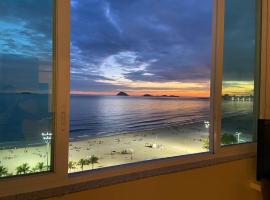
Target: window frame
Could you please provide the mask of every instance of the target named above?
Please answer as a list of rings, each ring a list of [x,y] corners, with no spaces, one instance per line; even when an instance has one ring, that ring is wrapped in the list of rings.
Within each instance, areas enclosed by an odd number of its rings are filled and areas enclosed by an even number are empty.
[[[213,38],[212,51],[211,100],[211,106],[210,110],[212,114],[210,121],[212,125],[210,128],[210,152],[173,157],[116,166],[73,174],[68,174],[69,129],[70,75],[70,0],[55,0],[54,45],[54,103],[55,119],[54,130],[55,134],[53,146],[53,171],[23,176],[18,176],[0,179],[0,197],[15,196],[23,198],[30,194],[33,199],[32,194],[38,195],[43,198],[101,186],[116,183],[152,176],[217,164],[218,163],[256,156],[256,143],[247,143],[221,147],[220,142],[221,134],[221,99],[223,54],[224,32],[224,5],[226,0],[213,0]],[[270,21],[270,3],[266,0],[257,0],[262,2],[262,34],[260,42],[261,46],[261,69],[262,75],[260,79],[260,118],[270,118],[270,81],[266,77],[270,77],[270,63],[268,54],[270,54],[270,32],[267,28]],[[84,188],[81,184],[85,184]]]

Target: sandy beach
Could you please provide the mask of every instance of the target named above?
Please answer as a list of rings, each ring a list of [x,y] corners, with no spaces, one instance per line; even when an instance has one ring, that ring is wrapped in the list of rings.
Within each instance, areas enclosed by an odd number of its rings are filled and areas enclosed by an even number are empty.
[[[69,147],[69,161],[78,162],[81,158],[86,159],[93,155],[98,157],[98,163],[94,164],[94,169],[135,162],[155,159],[204,152],[208,150],[204,146],[204,142],[208,136],[208,129],[205,128],[203,123],[194,123],[185,125],[164,128],[155,130],[151,130],[128,133],[92,138],[86,138],[79,140],[70,142]],[[42,162],[46,165],[47,161],[46,148],[47,148],[44,144],[43,146],[39,146],[23,148],[16,148],[0,150],[0,164],[8,169],[9,173],[16,174],[16,167],[24,163],[28,163],[32,170],[38,162]],[[76,172],[81,171],[80,165],[75,164],[76,169],[69,170],[69,172]],[[92,169],[92,165],[86,165],[83,170],[88,170]]]

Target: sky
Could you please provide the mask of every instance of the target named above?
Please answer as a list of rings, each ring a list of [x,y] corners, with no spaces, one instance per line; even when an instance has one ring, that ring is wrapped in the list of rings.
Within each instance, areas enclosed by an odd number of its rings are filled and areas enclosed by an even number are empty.
[[[120,91],[124,91],[131,95],[142,95],[147,93],[154,95],[205,96],[209,96],[210,88],[212,33],[212,0],[196,0],[138,0],[134,1],[120,0],[71,0],[71,93],[80,94],[114,95]],[[52,56],[52,0],[43,1],[29,0],[6,0],[0,2],[0,58],[16,57],[24,62],[28,59],[32,62],[36,59],[45,72],[51,70]],[[254,0],[236,1],[228,0],[226,6],[225,33],[224,61],[223,72],[223,93],[236,94],[251,94],[253,89],[255,35]],[[12,62],[13,67],[20,67],[20,61],[17,66]],[[3,59],[8,66],[8,59]],[[0,62],[0,67],[4,64]]]
[[[118,0],[90,0],[84,1],[72,0],[71,27],[71,85],[72,93],[87,94],[114,95],[120,91],[124,91],[131,95],[141,95],[145,94],[160,95],[203,96],[209,96],[211,64],[212,26],[212,0],[204,0],[204,5],[200,4],[201,0],[138,0],[134,1]]]
[[[0,2],[0,92],[27,92],[48,93],[49,85],[51,82],[50,76],[52,75],[52,34],[53,32],[52,25],[53,20],[52,15],[52,0],[41,1],[31,0],[5,0]]]
[[[254,93],[254,78],[256,62],[256,40],[255,42],[256,34],[256,0],[230,0],[226,1],[225,8],[225,23],[224,44],[223,67],[223,94],[240,95],[250,95]]]
[[[52,4],[53,0],[39,1],[37,4],[35,0],[7,0],[3,1],[0,1],[0,54],[4,55],[9,54],[17,55],[27,57],[32,57],[38,58],[40,62],[49,63],[51,62],[52,50]]]

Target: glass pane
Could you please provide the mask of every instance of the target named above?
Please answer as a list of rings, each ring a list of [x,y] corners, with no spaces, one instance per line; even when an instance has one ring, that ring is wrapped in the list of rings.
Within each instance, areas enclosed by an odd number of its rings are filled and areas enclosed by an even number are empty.
[[[212,15],[212,0],[180,0],[152,0],[120,1],[110,0],[102,1],[90,0],[86,1],[72,0],[71,27],[71,105],[69,163],[69,172],[74,172],[142,161],[205,152],[209,150],[209,102],[211,65]]]
[[[0,2],[0,102],[0,177],[16,175],[21,175],[51,170],[51,146],[53,117],[52,104],[52,98],[53,50],[52,46],[53,12],[53,0],[40,1],[34,0],[6,0]]]
[[[257,0],[226,0],[225,9],[225,31],[224,52],[223,75],[223,84],[222,93],[223,97],[222,104],[222,136],[221,141],[222,145],[226,145],[250,142],[254,141],[256,130],[256,120],[254,99],[254,92],[256,64],[256,48],[257,37],[256,39],[257,25],[256,21],[257,15]]]

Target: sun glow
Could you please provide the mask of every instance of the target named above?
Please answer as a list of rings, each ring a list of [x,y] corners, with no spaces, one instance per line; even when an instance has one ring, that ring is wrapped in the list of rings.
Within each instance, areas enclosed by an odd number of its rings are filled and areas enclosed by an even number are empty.
[[[223,82],[222,95],[228,94],[231,95],[253,95],[254,91],[254,81],[225,81]]]
[[[202,97],[208,97],[210,96],[210,92],[209,88],[210,86],[209,82],[199,83],[191,83],[169,82],[162,83],[144,82],[128,82],[122,83],[124,82],[118,82],[117,85],[114,81],[114,85],[124,86],[128,88],[123,90],[127,93],[132,96],[141,96],[147,94],[154,95],[152,96],[173,95],[177,96]],[[74,90],[70,92],[72,93],[71,94],[94,95],[113,95],[117,94],[120,90],[102,91],[84,91]],[[109,82],[111,83],[111,81],[105,81],[106,83]]]

